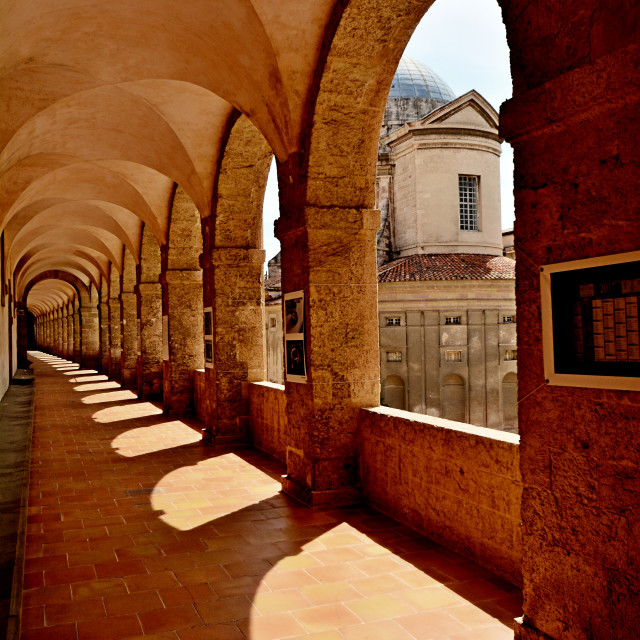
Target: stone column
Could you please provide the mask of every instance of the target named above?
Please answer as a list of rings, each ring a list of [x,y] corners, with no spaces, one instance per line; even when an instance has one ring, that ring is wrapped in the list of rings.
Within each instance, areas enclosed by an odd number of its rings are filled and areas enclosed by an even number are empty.
[[[56,355],[59,357],[64,358],[65,350],[65,339],[66,333],[63,329],[63,323],[64,317],[62,308],[56,309]]]
[[[73,333],[74,337],[73,350],[73,360],[82,366],[82,332],[80,310],[80,302],[76,301],[73,306],[74,311],[73,314]]]
[[[66,359],[74,362],[74,347],[75,343],[74,328],[74,302],[72,301],[66,307],[67,312],[66,323]]]
[[[168,270],[162,273],[164,315],[168,324],[168,351],[169,359],[163,361],[163,404],[164,412],[171,415],[190,415],[193,410],[193,381],[194,371],[204,365],[202,334],[203,310],[202,285],[202,270]]]
[[[380,397],[377,310],[377,279],[375,235],[380,223],[379,210],[307,207],[303,211],[305,224],[290,224],[284,217],[277,221],[276,232],[282,244],[282,264],[283,294],[299,290],[304,292],[307,383],[285,381],[289,438],[286,456],[287,474],[283,479],[283,490],[312,505],[336,505],[352,503],[360,499],[356,435],[360,407],[378,406]]]
[[[79,309],[81,316],[81,361],[82,367],[86,369],[100,369],[100,327],[98,307],[94,306],[83,306]]]
[[[68,339],[67,318],[67,306],[65,305],[59,310],[60,336],[60,351],[59,356],[67,360]]]
[[[122,354],[121,359],[122,373],[121,377],[122,385],[127,388],[134,389],[137,387],[138,367],[138,342],[137,319],[137,301],[135,292],[124,292],[121,294],[122,340]]]
[[[110,336],[109,313],[109,308],[106,300],[102,299],[99,306],[99,317],[100,325],[99,329],[100,351],[100,369],[104,374],[108,375],[109,371],[109,354]]]
[[[205,287],[211,295],[214,323],[213,329],[214,355],[213,367],[205,368],[205,380],[207,396],[210,402],[212,424],[207,426],[208,433],[218,442],[233,441],[246,441],[249,436],[249,407],[246,383],[266,379],[266,367],[264,349],[264,307],[262,283],[265,254],[264,250],[237,248],[218,248],[212,250],[209,262],[203,255]]]
[[[138,375],[137,384],[138,396],[142,399],[157,399],[162,397],[162,285],[158,282],[146,282],[137,284],[139,325],[139,351],[137,375]]]
[[[117,297],[110,297],[108,302],[109,306],[109,367],[108,374],[110,378],[120,381],[122,369],[121,366],[122,354],[121,339],[121,316],[120,299]]]

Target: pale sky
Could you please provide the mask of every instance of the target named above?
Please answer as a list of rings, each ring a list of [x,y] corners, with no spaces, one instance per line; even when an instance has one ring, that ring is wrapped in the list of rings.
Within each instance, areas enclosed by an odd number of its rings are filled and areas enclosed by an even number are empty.
[[[477,90],[498,112],[501,104],[513,94],[509,65],[509,52],[500,10],[496,0],[436,0],[416,29],[406,48],[406,54],[424,63],[445,80],[457,95],[461,95],[472,89]],[[273,237],[273,221],[279,216],[275,162],[271,169],[264,200],[264,244],[268,260],[280,250],[279,242]],[[513,227],[513,157],[510,145],[503,143],[501,162],[501,200],[502,228]]]

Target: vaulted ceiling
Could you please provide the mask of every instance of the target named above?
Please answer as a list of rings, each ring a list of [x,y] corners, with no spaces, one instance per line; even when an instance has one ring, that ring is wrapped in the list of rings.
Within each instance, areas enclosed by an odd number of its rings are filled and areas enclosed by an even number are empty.
[[[184,3],[173,0],[6,0],[0,4],[0,218],[10,270],[15,270],[16,298],[42,273],[58,269],[96,286],[109,274],[110,262],[121,272],[124,246],[138,263],[142,224],[148,225],[160,245],[166,244],[169,208],[175,182],[189,195],[203,217],[210,214],[214,180],[224,133],[230,120],[242,111],[260,131],[280,161],[299,148],[305,110],[325,32],[336,0],[278,0],[190,0]],[[60,279],[41,280],[30,292],[29,306],[36,315],[73,296],[73,287]]]

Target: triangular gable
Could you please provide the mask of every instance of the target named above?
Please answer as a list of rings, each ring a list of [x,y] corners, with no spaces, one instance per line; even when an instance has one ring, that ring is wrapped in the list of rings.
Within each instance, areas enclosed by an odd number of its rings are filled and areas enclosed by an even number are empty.
[[[419,121],[421,125],[427,125],[434,124],[460,127],[469,126],[476,128],[486,128],[498,131],[498,115],[488,102],[479,94],[473,90],[430,113]]]

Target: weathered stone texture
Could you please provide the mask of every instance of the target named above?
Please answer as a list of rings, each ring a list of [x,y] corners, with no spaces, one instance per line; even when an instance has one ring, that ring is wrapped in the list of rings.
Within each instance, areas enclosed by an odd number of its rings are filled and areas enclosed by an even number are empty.
[[[377,284],[375,247],[375,233],[379,224],[378,210],[324,209],[307,207],[307,229],[292,228],[281,218],[276,230],[282,244],[283,293],[301,290],[305,292],[305,333],[308,382],[304,384],[289,382],[285,384],[290,434],[287,456],[287,475],[283,488],[314,504],[328,499],[328,492],[334,492],[337,501],[355,499],[357,482],[356,435],[359,407],[376,406],[379,401],[379,372],[376,312],[377,308]]]
[[[377,409],[361,409],[359,442],[361,477],[364,495],[373,506],[518,584],[522,581],[521,565],[520,504],[522,485],[520,477],[518,435],[460,424],[458,430],[445,420],[381,407]]]
[[[640,521],[637,508],[638,488],[634,470],[640,469],[640,402],[636,393],[546,385],[542,357],[539,267],[546,264],[637,250],[637,208],[633,190],[639,179],[638,148],[640,53],[637,44],[629,45],[629,24],[638,24],[640,7],[625,13],[617,38],[593,17],[604,9],[589,3],[579,8],[555,5],[555,11],[566,12],[567,21],[543,20],[535,33],[536,44],[517,51],[514,80],[517,96],[504,105],[500,124],[507,139],[514,145],[516,219],[518,340],[521,449],[523,538],[524,611],[528,626],[553,638],[572,640],[630,640],[637,637],[640,620],[640,564],[635,550]],[[531,7],[518,20],[523,27]],[[514,31],[512,37],[524,37],[524,33]]]

